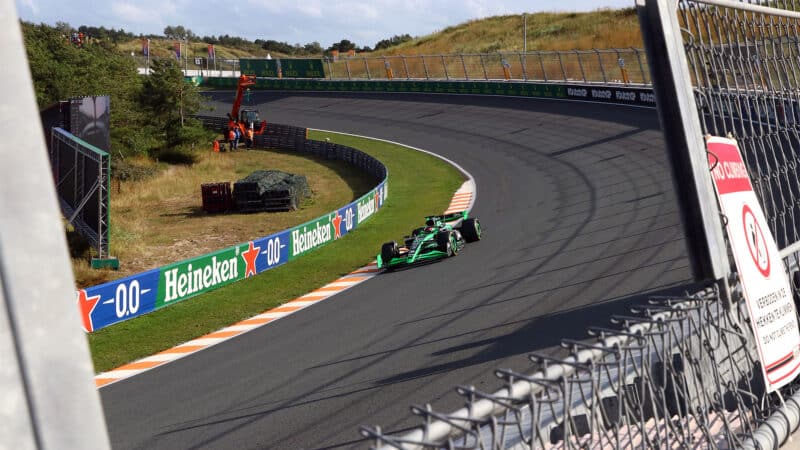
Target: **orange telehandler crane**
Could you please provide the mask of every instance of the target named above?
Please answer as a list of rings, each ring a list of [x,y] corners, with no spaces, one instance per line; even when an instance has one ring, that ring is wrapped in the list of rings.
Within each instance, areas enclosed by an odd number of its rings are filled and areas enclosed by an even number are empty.
[[[256,77],[253,75],[243,75],[239,77],[236,96],[233,105],[231,113],[228,114],[228,129],[232,129],[238,127],[242,136],[244,136],[248,128],[254,129],[254,134],[263,134],[266,127],[266,121],[261,121],[257,110],[241,108],[242,98],[246,89],[256,84]],[[256,124],[260,124],[258,129],[255,128]]]

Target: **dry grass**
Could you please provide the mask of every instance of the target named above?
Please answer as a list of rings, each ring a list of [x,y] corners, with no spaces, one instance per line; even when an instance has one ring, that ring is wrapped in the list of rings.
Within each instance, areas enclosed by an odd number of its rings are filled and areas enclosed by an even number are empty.
[[[637,16],[633,8],[621,9],[599,9],[591,12],[569,13],[540,12],[527,15],[527,47],[529,51],[540,50],[588,50],[593,49],[643,47]],[[523,50],[523,18],[520,14],[483,18],[452,26],[426,36],[421,36],[400,45],[368,54],[372,56],[389,55],[427,55],[438,54],[510,52]],[[244,49],[215,45],[217,59],[237,59],[241,57],[266,57],[267,52],[255,44]],[[173,40],[153,39],[151,43],[151,56],[156,57],[174,57]],[[207,44],[202,42],[190,42],[188,51],[183,47],[190,58],[207,55]],[[128,55],[132,51],[141,57],[141,39],[118,44],[119,49]],[[272,52],[275,57],[286,56]]]
[[[637,16],[632,8],[618,10],[604,9],[582,13],[536,13],[527,15],[528,50],[586,50],[594,48],[617,48],[642,47],[642,42]],[[420,37],[385,51],[375,52],[374,55],[408,55],[462,53],[481,53],[519,51],[523,50],[523,15],[505,15],[470,21],[459,25],[453,26],[427,36]]]
[[[82,287],[122,277],[280,231],[312,219],[352,201],[373,187],[376,182],[343,162],[313,159],[292,153],[273,151],[250,151],[214,154],[210,152],[203,155],[198,163],[192,166],[164,166],[155,177],[143,181],[127,182],[112,181],[111,191],[111,254],[120,258],[120,271],[90,270],[86,257],[72,260],[77,286]],[[208,214],[203,211],[199,185],[206,182],[228,181],[233,182],[258,169],[276,169],[307,176],[313,194],[312,198],[305,201],[297,211],[241,214]],[[154,164],[141,159],[134,164]]]

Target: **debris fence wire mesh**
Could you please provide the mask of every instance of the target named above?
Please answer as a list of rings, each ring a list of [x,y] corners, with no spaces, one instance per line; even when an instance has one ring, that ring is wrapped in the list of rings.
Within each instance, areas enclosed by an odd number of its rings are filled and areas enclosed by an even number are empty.
[[[725,307],[715,286],[681,298],[654,298],[627,317],[614,317],[615,327],[588,330],[593,339],[561,342],[571,355],[560,360],[531,355],[535,367],[525,374],[496,370],[503,387],[490,395],[462,385],[455,390],[466,399],[464,408],[452,413],[439,412],[428,406],[411,408],[423,424],[408,433],[392,433],[377,427],[362,427],[362,433],[378,448],[450,448],[454,449],[555,448],[584,449],[627,448],[778,448],[797,427],[797,417],[790,419],[785,411],[797,406],[798,388],[797,380],[774,394],[766,394],[756,353],[756,345],[739,288],[733,289],[731,306]],[[763,1],[677,0],[677,12],[697,100],[698,114],[705,133],[721,136],[731,135],[739,141],[750,175],[790,273],[797,269],[800,221],[800,184],[798,180],[800,108],[800,18],[798,1],[768,2],[774,8],[765,8]],[[775,428],[775,419],[784,425]]]
[[[341,56],[336,59],[324,58],[325,78],[337,80],[385,80],[389,79],[416,80],[494,81],[507,79],[511,81],[550,82],[643,85],[650,85],[649,67],[644,50],[635,48],[603,49],[560,51],[542,51],[466,54],[396,55],[386,56]],[[212,76],[237,76],[239,68],[238,60],[219,60],[211,63],[204,58],[187,58],[177,63],[190,74]],[[143,70],[150,68],[156,59],[175,59],[134,56],[135,63]]]
[[[412,80],[494,80],[537,81],[645,85],[650,83],[649,68],[644,51],[636,48],[561,51],[544,51],[466,54],[367,56],[341,57],[336,60],[326,60],[326,77],[332,79],[367,80],[383,80],[390,78]]]
[[[779,247],[784,249],[800,240],[800,165],[800,135],[797,130],[800,123],[800,24],[799,19],[682,1],[678,17],[686,29],[684,35],[685,47],[696,94],[702,125],[705,133],[718,136],[732,135],[737,140],[745,158],[755,190],[764,210]],[[800,2],[781,1],[774,4],[786,10],[798,11]]]

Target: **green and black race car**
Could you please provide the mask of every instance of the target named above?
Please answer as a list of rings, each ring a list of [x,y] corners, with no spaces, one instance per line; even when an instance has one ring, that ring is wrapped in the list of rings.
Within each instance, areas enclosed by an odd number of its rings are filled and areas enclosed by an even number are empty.
[[[468,213],[466,211],[442,216],[426,216],[426,226],[415,229],[411,235],[404,238],[404,247],[400,248],[396,241],[384,243],[377,258],[378,267],[388,270],[454,256],[462,250],[466,243],[481,240],[481,228],[479,222],[476,218],[468,218]]]

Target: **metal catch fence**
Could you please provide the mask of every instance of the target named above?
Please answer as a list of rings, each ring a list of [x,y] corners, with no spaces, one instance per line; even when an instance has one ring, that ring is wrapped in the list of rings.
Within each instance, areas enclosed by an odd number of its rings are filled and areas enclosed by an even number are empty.
[[[689,4],[679,9],[680,19],[687,27],[686,51],[694,84],[703,132],[718,136],[730,135],[736,138],[743,153],[756,191],[779,247],[785,249],[800,241],[800,153],[800,135],[797,130],[800,123],[800,37],[797,30],[800,14],[794,13],[800,5],[792,1],[772,2],[786,11],[782,17],[776,9],[760,13],[755,9],[744,9],[707,5]]]
[[[545,51],[475,54],[454,54],[398,56],[365,56],[341,57],[336,60],[326,59],[326,76],[331,79],[366,80],[404,79],[409,80],[489,80],[546,81],[613,84],[646,84],[650,82],[647,62],[644,51],[636,48],[623,49],[604,49],[561,51]]]
[[[402,435],[385,434],[380,428],[362,427],[362,434],[373,439],[377,448],[436,448],[459,449],[550,448],[600,449],[607,448],[739,448],[779,403],[778,398],[765,395],[756,364],[754,342],[743,310],[726,310],[715,291],[707,289],[685,298],[656,298],[636,309],[637,314],[612,318],[621,328],[595,328],[588,330],[596,339],[588,341],[561,341],[571,356],[560,360],[538,355],[529,356],[538,369],[526,374],[498,369],[495,374],[505,386],[494,393],[480,392],[473,387],[459,386],[456,391],[465,398],[468,406],[452,413],[437,412],[428,405],[412,407],[412,412],[423,418],[424,425],[415,431]]]
[[[779,448],[800,425],[800,386],[796,380],[775,393],[766,393],[753,333],[735,268],[723,267],[723,279],[709,279],[708,274],[719,271],[707,262],[704,281],[714,285],[682,298],[654,298],[628,316],[611,318],[616,327],[589,329],[592,339],[581,341],[562,340],[562,346],[570,351],[566,358],[530,355],[535,366],[527,373],[496,370],[503,387],[494,393],[480,392],[468,385],[456,388],[466,401],[466,407],[451,413],[436,411],[428,405],[413,407],[412,412],[422,418],[422,424],[409,433],[395,434],[376,427],[362,427],[362,434],[371,439],[376,448],[474,449],[537,448],[597,449],[616,448]],[[659,108],[670,102],[691,118],[662,115],[675,121],[699,121],[696,136],[688,126],[685,141],[701,141],[700,132],[736,138],[789,274],[796,276],[800,254],[800,185],[798,181],[800,97],[800,33],[800,1],[762,2],[758,0],[636,0],[643,29],[659,25],[660,42],[648,44],[649,51],[666,42],[665,54],[654,54],[654,67],[684,67],[670,58],[670,45],[685,55],[690,73],[674,75],[692,81],[694,102],[659,98]],[[689,183],[693,177],[709,177],[706,165],[701,174],[687,172],[679,183]],[[681,92],[655,84],[657,94]],[[796,303],[800,296],[797,277],[792,288]],[[693,157],[705,161],[704,149],[697,147],[702,154]],[[559,72],[567,79],[568,69]],[[699,209],[688,214],[701,215]]]
[[[625,49],[603,49],[560,51],[509,52],[503,53],[376,56],[341,56],[336,59],[324,58],[325,77],[329,79],[354,80],[385,80],[392,79],[415,80],[508,80],[521,81],[645,85],[650,84],[649,67],[645,53],[642,49],[629,48]],[[209,59],[189,56],[178,61],[188,75],[223,76],[238,76],[238,60]],[[132,56],[141,71],[146,71],[154,58]]]

